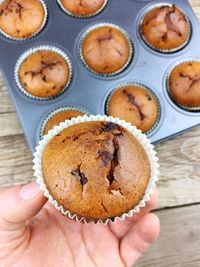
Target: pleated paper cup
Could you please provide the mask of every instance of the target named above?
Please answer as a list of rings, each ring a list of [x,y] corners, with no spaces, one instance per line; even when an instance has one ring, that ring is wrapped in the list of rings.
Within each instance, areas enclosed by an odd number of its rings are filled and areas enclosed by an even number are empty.
[[[98,224],[100,223],[107,224],[110,222],[124,221],[128,217],[132,217],[134,214],[139,212],[141,208],[146,206],[146,202],[149,201],[159,177],[159,168],[158,159],[155,152],[154,147],[147,138],[146,135],[142,134],[140,130],[137,129],[129,123],[119,119],[111,117],[98,115],[94,116],[95,115],[88,116],[84,115],[86,116],[82,116],[68,120],[56,126],[45,135],[36,148],[34,155],[33,164],[34,174],[37,179],[37,183],[40,185],[40,189],[44,192],[44,196],[48,198],[49,202],[59,211],[65,216],[78,222],[88,223],[92,222]],[[76,214],[71,212],[70,210],[66,210],[53,198],[48,190],[43,177],[42,168],[42,159],[45,148],[49,142],[53,137],[57,135],[63,130],[71,126],[82,123],[87,122],[91,122],[93,121],[111,122],[117,124],[129,131],[138,141],[144,149],[148,157],[150,165],[150,176],[148,184],[145,192],[143,197],[136,206],[133,206],[132,209],[127,212],[113,218],[110,218],[103,220],[94,221],[94,220],[81,217]]]

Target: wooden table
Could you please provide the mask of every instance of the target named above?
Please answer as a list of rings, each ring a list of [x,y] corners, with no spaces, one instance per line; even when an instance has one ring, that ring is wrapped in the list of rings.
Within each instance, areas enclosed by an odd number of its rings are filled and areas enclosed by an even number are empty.
[[[156,145],[161,166],[161,176],[158,184],[159,194],[159,203],[156,212],[161,221],[161,234],[159,239],[153,246],[135,266],[142,267],[191,267],[200,266],[200,127],[187,133],[158,145]],[[32,156],[27,146],[12,103],[9,96],[0,73],[0,170],[0,186],[10,186],[16,184],[24,183],[34,179],[32,168]],[[191,4],[200,19],[200,0],[190,0]]]

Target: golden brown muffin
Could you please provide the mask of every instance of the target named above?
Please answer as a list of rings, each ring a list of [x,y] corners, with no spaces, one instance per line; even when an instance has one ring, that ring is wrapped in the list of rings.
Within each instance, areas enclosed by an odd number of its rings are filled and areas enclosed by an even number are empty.
[[[11,37],[19,39],[23,38],[27,38],[33,35],[39,31],[42,26],[44,22],[45,17],[45,13],[44,8],[40,1],[36,0],[4,0],[0,5],[0,29],[5,33]]]
[[[48,120],[44,128],[43,135],[44,133],[44,135],[48,133],[48,131],[54,128],[54,126],[58,125],[66,120],[70,120],[71,119],[79,116],[83,116],[84,114],[84,113],[75,109],[71,109],[67,110],[63,110],[56,113],[49,119]]]
[[[63,8],[69,13],[76,16],[91,16],[95,14],[100,10],[102,9],[105,4],[106,0],[60,0],[60,2]]]
[[[200,107],[200,62],[194,62],[190,61],[192,62],[186,62],[179,65],[172,71],[169,77],[169,92],[175,102],[179,105],[181,105],[190,108]]]
[[[119,30],[111,26],[104,26],[97,28],[90,31],[85,38],[82,45],[82,53],[84,61],[88,65],[91,70],[100,74],[112,74],[119,71],[124,68],[129,60],[131,51],[130,52],[130,47],[128,38]]]
[[[140,28],[141,34],[145,41],[151,45],[156,49],[161,50],[172,50],[177,49],[183,46],[189,40],[190,34],[190,25],[185,15],[175,5],[169,6],[165,6],[158,7],[150,11],[145,15],[144,19]]]
[[[151,92],[145,89],[140,86],[134,85],[128,85],[120,88],[115,91],[111,96],[108,101],[108,108],[107,112],[109,116],[117,117],[131,123],[133,125],[140,129],[142,132],[146,132],[152,129],[158,119],[158,115],[159,111],[157,102]]]
[[[109,122],[96,122],[81,123],[70,127],[62,131],[49,142],[44,151],[42,159],[42,170],[45,183],[51,195],[64,209],[76,214],[79,218],[83,217],[87,219],[96,221],[100,219],[104,220],[111,217],[120,216],[136,206],[143,197],[150,177],[150,166],[148,157],[141,144],[128,131],[117,124]]]
[[[27,91],[32,96],[44,98],[53,97],[60,93],[65,87],[69,80],[70,72],[68,64],[64,58],[56,52],[48,51],[43,51],[41,50],[27,57],[23,62],[20,67],[19,72],[19,78],[20,82],[26,92]]]

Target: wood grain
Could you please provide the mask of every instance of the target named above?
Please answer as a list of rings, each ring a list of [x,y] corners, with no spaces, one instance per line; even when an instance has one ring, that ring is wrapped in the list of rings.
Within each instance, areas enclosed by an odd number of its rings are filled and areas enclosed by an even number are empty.
[[[159,238],[155,244],[151,248],[138,262],[134,267],[200,267],[200,229],[199,225],[200,219],[200,205],[195,205],[176,209],[165,210],[157,212],[156,213],[160,219],[161,225],[161,233]]]

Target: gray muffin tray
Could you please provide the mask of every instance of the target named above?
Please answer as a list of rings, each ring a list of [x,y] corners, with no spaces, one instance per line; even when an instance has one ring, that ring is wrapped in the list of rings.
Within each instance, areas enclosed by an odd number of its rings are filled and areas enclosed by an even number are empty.
[[[48,20],[45,27],[39,34],[32,38],[24,41],[15,41],[7,38],[0,34],[0,64],[11,96],[17,112],[29,146],[32,152],[39,141],[39,134],[42,123],[48,114],[52,111],[60,107],[71,106],[78,106],[83,108],[92,114],[105,114],[105,108],[106,100],[113,89],[122,83],[133,82],[140,83],[152,89],[160,101],[161,107],[161,119],[157,126],[149,135],[149,137],[153,143],[162,141],[187,130],[200,124],[200,112],[192,112],[186,111],[175,105],[168,96],[166,88],[166,79],[167,75],[173,66],[182,61],[190,59],[195,60],[200,60],[200,30],[199,23],[187,0],[166,1],[132,0],[108,0],[108,3],[104,10],[94,17],[85,19],[74,18],[63,12],[55,0],[46,0],[48,11]],[[20,91],[14,79],[14,71],[17,59],[27,50],[41,45],[52,45],[57,47],[66,52],[72,62],[73,74],[72,82],[67,90],[61,95],[54,99],[43,101],[31,99]],[[112,77],[101,77],[91,73],[83,64],[79,56],[79,43],[81,35],[92,25],[103,22],[116,24],[128,32],[134,44],[134,55],[133,59],[127,68],[121,73]],[[168,54],[163,54],[155,51],[148,47],[142,40],[139,33],[139,23],[143,13],[151,6],[158,3],[174,3],[184,11],[190,19],[192,26],[192,35],[189,43],[180,51]]]

